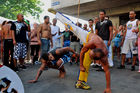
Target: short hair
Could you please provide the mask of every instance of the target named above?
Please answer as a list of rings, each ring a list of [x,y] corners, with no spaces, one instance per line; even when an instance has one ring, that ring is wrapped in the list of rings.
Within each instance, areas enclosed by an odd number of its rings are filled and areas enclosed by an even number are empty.
[[[82,27],[82,24],[78,22],[78,24],[76,24],[80,27]]]
[[[23,14],[19,13],[18,15],[17,13],[17,19],[18,17],[18,16],[22,15],[23,17]]]
[[[97,17],[98,20],[99,18],[100,17],[97,16],[93,17],[94,21]]]
[[[2,26],[5,25],[7,21],[5,21],[7,20],[3,21]]]
[[[135,15],[136,13],[136,12],[132,10],[133,11],[128,12],[131,13],[129,12],[134,12]]]
[[[100,58],[104,56],[104,54],[102,50],[103,49],[98,48],[97,49],[93,49],[93,52],[96,53],[100,53]]]
[[[49,18],[49,16],[44,16],[44,20],[45,19]]]
[[[13,24],[13,22],[11,21],[6,22],[9,24]]]
[[[88,21],[90,21],[94,22],[93,19],[89,19]]]
[[[48,61],[49,57],[48,58],[49,54],[48,53],[44,53],[43,55],[42,53],[41,59],[45,59],[43,60]]]
[[[57,20],[57,18],[53,18],[53,20]]]
[[[106,11],[104,10],[100,10],[100,12],[104,12],[102,13],[106,14]]]

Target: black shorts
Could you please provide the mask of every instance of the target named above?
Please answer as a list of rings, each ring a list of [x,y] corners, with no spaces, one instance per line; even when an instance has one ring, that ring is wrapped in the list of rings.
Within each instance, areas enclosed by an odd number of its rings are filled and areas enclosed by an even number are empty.
[[[40,45],[30,45],[31,49],[31,56],[36,56],[34,55],[38,56],[39,55]]]

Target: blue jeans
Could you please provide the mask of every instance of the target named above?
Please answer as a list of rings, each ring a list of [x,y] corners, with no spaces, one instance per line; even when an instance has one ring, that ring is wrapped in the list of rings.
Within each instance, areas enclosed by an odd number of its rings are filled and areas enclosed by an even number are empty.
[[[66,41],[64,41],[64,46],[62,47],[70,47],[70,41],[68,40]]]
[[[107,48],[108,52],[108,59],[109,65],[111,68],[114,64],[113,65],[112,52],[112,48],[111,43],[109,47],[108,45],[108,41],[106,40],[104,40],[104,42]]]
[[[41,39],[41,55],[45,53],[49,53],[48,52],[50,48],[50,40],[45,39]]]

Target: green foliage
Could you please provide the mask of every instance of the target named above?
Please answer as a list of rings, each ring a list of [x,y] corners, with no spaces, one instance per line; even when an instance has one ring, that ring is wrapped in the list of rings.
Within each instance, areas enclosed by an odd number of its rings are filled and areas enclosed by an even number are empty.
[[[36,18],[39,18],[39,15],[42,11],[43,10],[39,7],[44,5],[39,1],[41,0],[0,0],[0,16],[11,19],[16,19],[16,15],[19,13],[22,13],[24,15],[30,14]]]

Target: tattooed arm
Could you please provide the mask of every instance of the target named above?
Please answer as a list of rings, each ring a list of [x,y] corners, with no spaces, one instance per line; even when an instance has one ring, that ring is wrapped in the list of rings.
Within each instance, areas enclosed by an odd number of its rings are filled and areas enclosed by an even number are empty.
[[[43,71],[46,66],[46,64],[45,60],[41,59],[42,64],[38,71],[35,79],[34,80],[30,80],[29,83],[36,83],[39,78],[41,75]]]

